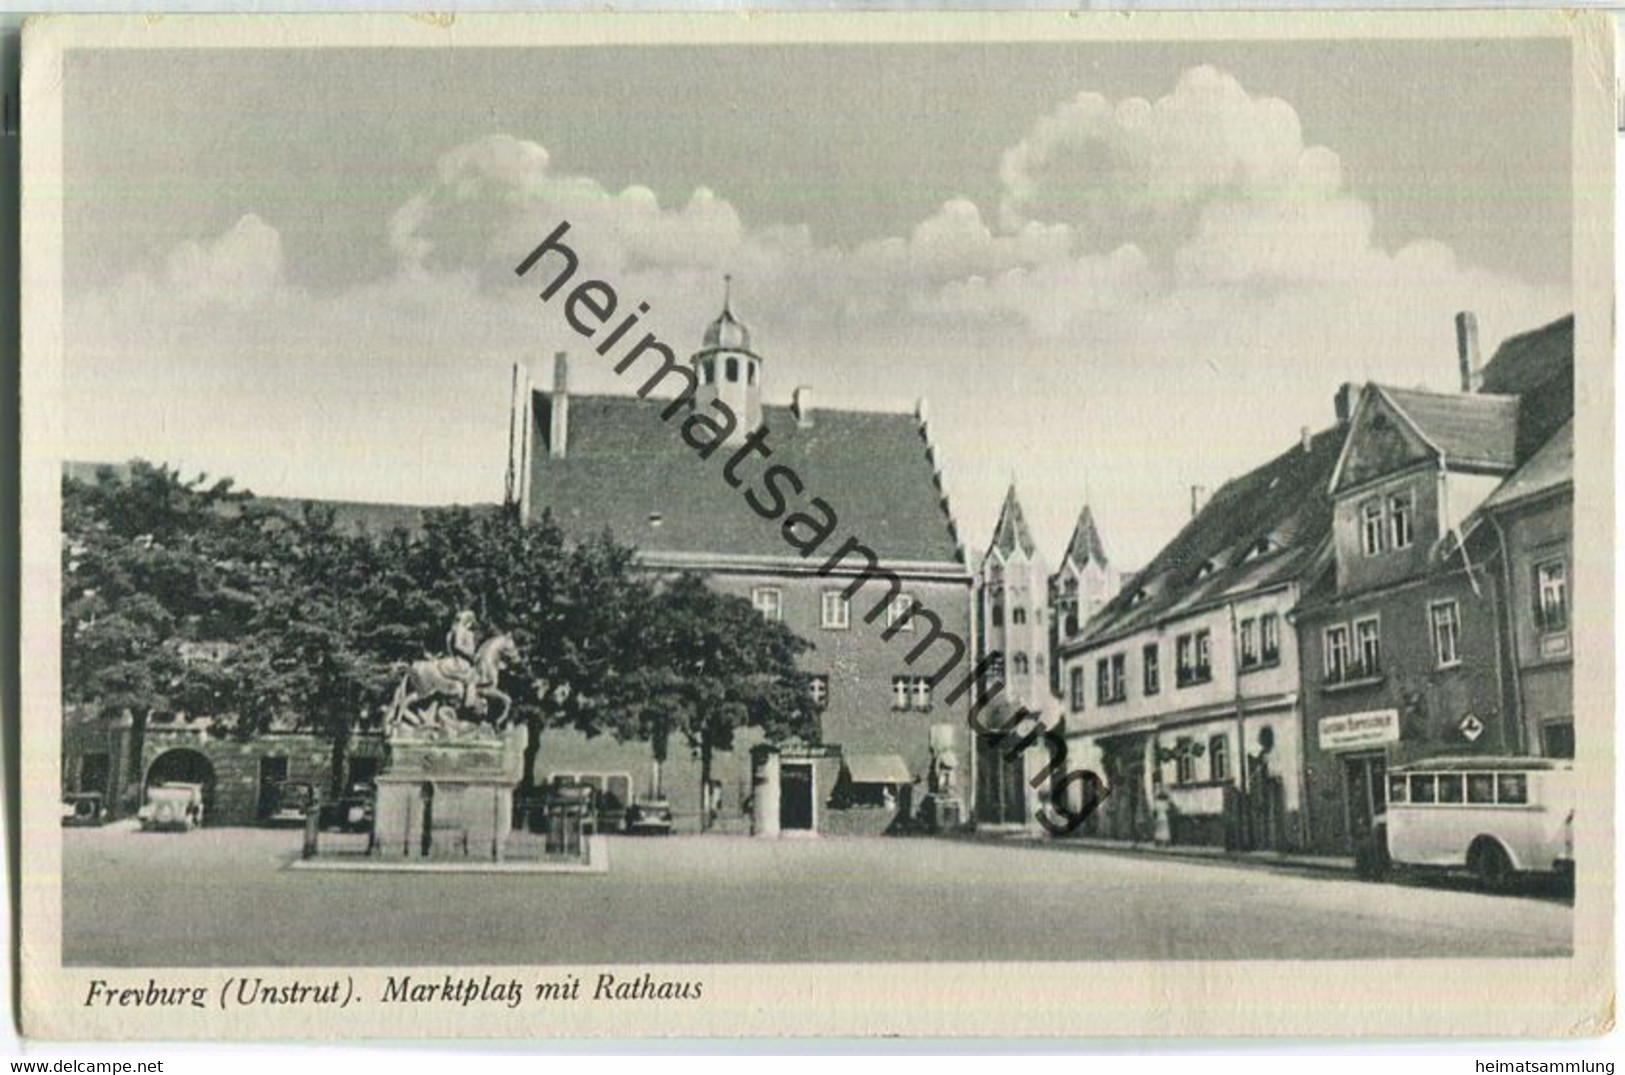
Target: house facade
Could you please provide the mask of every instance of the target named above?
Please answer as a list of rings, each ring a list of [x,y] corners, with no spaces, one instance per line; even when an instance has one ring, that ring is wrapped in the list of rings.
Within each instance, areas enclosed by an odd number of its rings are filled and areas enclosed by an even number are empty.
[[[970,670],[972,580],[945,494],[923,402],[910,414],[815,408],[811,388],[797,388],[787,406],[766,401],[771,362],[756,349],[749,330],[726,305],[688,362],[699,387],[689,404],[669,398],[571,393],[565,357],[556,357],[549,390],[526,390],[520,405],[521,511],[528,520],[547,516],[576,538],[606,531],[637,550],[641,568],[665,574],[696,571],[813,644],[802,660],[822,712],[821,742],[765,751],[748,735],[713,761],[713,800],[725,828],[774,814],[780,832],[878,832],[891,827],[923,788],[935,725],[955,725],[960,759],[966,758],[970,691],[953,688]],[[538,783],[562,774],[617,780],[640,795],[655,789],[649,747],[549,729],[538,754]],[[682,827],[696,827],[701,810],[699,763],[676,744],[658,779]],[[742,422],[712,453],[698,451],[684,416],[699,412],[720,399]]]
[[[1567,424],[1485,503],[1483,516],[1505,569],[1497,577],[1506,663],[1511,672],[1508,685],[1521,730],[1521,752],[1561,758],[1575,757],[1573,669],[1573,424]]]
[[[1187,526],[1074,636],[1058,645],[1069,747],[1100,773],[1112,790],[1093,825],[1095,834],[1121,840],[1213,845],[1234,848],[1301,846],[1304,839],[1298,646],[1289,621],[1303,581],[1323,557],[1332,518],[1324,487],[1342,444],[1342,426],[1316,434],[1304,431],[1297,445],[1258,469],[1228,483],[1197,509]]]
[[[1328,853],[1353,853],[1386,813],[1386,771],[1395,764],[1436,756],[1485,756],[1539,752],[1543,724],[1555,750],[1572,749],[1572,705],[1566,676],[1568,516],[1561,477],[1561,444],[1542,452],[1573,400],[1568,390],[1553,389],[1565,360],[1541,351],[1522,359],[1513,340],[1481,371],[1470,314],[1458,319],[1462,391],[1448,394],[1366,384],[1354,405],[1347,442],[1328,487],[1334,506],[1332,555],[1307,592],[1296,621],[1303,660],[1306,768],[1312,846]]]
[[[265,820],[277,806],[277,790],[283,782],[309,783],[325,798],[333,785],[335,754],[329,737],[280,729],[244,737],[213,719],[154,713],[143,721],[128,713],[95,713],[71,706],[64,714],[62,749],[62,785],[64,793],[100,794],[110,816],[132,816],[140,806],[145,788],[166,782],[196,783],[203,787],[205,824],[214,825],[251,825]],[[352,738],[342,760],[345,784],[373,780],[384,761],[382,735],[368,731]]]
[[[1550,757],[1573,757],[1576,749],[1572,627],[1576,569],[1574,549],[1573,317],[1568,317],[1506,341],[1486,366],[1480,382],[1485,391],[1519,394],[1519,469],[1490,496],[1476,518],[1468,522],[1475,541],[1491,543],[1504,568],[1498,574],[1504,661],[1508,669],[1510,702],[1521,726],[1523,751]]]

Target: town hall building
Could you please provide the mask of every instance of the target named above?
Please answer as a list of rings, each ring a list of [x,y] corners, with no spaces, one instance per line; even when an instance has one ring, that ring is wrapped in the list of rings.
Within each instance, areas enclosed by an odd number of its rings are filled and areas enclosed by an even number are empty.
[[[755,751],[749,738],[713,761],[713,797],[725,828],[769,820],[781,832],[883,832],[924,794],[934,726],[954,725],[962,796],[970,797],[966,729],[972,691],[954,689],[971,665],[971,576],[943,486],[924,400],[910,413],[819,408],[809,387],[796,387],[788,403],[772,402],[766,391],[773,364],[727,301],[688,362],[696,386],[688,399],[572,392],[567,356],[557,355],[544,386],[524,386],[516,416],[517,500],[527,521],[549,516],[571,538],[605,533],[636,549],[640,567],[663,574],[702,573],[716,589],[748,599],[763,616],[783,623],[813,646],[801,659],[821,711],[822,742]],[[649,746],[549,729],[538,753],[538,784],[566,775],[647,795],[655,779]],[[702,805],[698,762],[680,751],[663,765],[658,780],[683,829],[697,827]],[[841,530],[812,553],[790,540],[793,515],[776,522],[790,499],[822,500]],[[714,455],[699,454],[671,415],[697,412],[721,402],[740,420]]]

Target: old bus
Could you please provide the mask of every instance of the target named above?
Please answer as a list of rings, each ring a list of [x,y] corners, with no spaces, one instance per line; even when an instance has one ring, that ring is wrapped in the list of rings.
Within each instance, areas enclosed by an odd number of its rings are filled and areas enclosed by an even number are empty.
[[[1471,870],[1488,889],[1507,888],[1520,873],[1568,873],[1573,868],[1573,828],[1576,803],[1571,760],[1518,757],[1448,757],[1409,763],[1389,770],[1385,827],[1387,864]]]

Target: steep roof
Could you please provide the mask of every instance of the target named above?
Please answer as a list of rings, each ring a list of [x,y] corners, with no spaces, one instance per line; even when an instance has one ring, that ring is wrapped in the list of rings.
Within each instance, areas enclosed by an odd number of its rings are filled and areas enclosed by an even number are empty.
[[[734,449],[725,445],[704,461],[680,437],[682,414],[665,423],[659,415],[669,400],[612,395],[569,395],[568,443],[562,459],[547,455],[543,414],[552,397],[538,391],[532,409],[534,453],[529,473],[531,514],[548,511],[565,531],[581,537],[608,529],[616,538],[645,552],[784,557],[796,553],[781,534],[781,523],[758,516],[743,496],[750,489],[768,507],[773,497],[762,476],[774,464],[791,468],[806,486],[800,495],[787,480],[775,483],[784,494],[786,518],[815,495],[826,500],[840,521],[828,548],[850,536],[871,546],[884,561],[964,564],[921,424],[910,414],[817,409],[809,426],[799,426],[790,407],[764,404],[761,414],[772,459],[753,458],[739,467],[740,488],[731,487],[722,472]]]
[[[1089,506],[1085,504],[1082,508],[1064,556],[1062,560],[1070,560],[1075,565],[1080,568],[1092,562],[1103,566],[1110,563]]]
[[[1540,449],[1574,414],[1574,319],[1571,315],[1540,328],[1511,338],[1504,342],[1484,369],[1482,377],[1483,391],[1521,396],[1517,448],[1519,460],[1526,459]]]
[[[1088,623],[1084,645],[1110,640],[1228,595],[1302,578],[1310,571],[1331,532],[1332,510],[1328,484],[1343,445],[1346,429],[1339,426],[1314,435],[1307,450],[1300,444],[1254,470],[1223,485],[1196,516]]]
[[[990,545],[990,550],[997,549],[1004,557],[1009,558],[1019,549],[1026,557],[1031,558],[1036,555],[1037,547],[1024,516],[1013,481],[1002,506]]]
[[[1503,342],[1482,370],[1481,391],[1494,394],[1521,395],[1542,386],[1555,376],[1560,376],[1565,367],[1572,370],[1574,319],[1572,314],[1546,325],[1509,338]]]
[[[1389,399],[1444,456],[1447,463],[1512,466],[1516,460],[1519,401],[1515,396],[1437,392],[1376,386],[1376,390]]]
[[[1490,511],[1571,484],[1573,479],[1573,420],[1567,422],[1521,467],[1497,488],[1484,503],[1479,510]]]

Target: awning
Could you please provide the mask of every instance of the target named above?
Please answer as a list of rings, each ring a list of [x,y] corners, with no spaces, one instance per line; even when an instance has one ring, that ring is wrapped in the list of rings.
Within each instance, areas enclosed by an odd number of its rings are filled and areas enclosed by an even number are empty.
[[[844,766],[848,780],[853,784],[864,785],[900,785],[913,783],[913,779],[906,764],[900,756],[889,754],[885,755],[847,755],[844,760]]]

